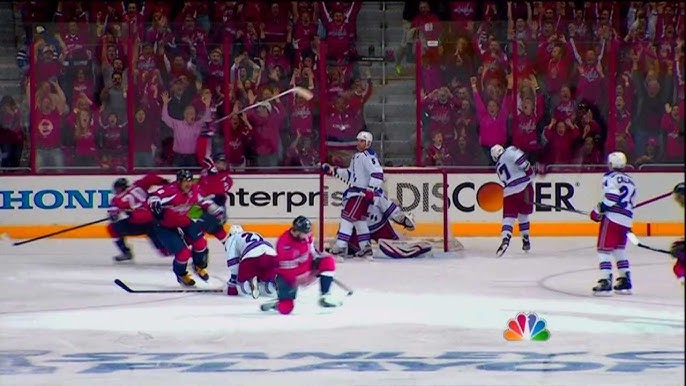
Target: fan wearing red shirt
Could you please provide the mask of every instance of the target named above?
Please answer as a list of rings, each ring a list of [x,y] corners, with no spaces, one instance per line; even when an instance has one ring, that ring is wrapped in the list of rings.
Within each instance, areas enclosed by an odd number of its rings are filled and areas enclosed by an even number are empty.
[[[529,155],[537,153],[540,149],[538,137],[537,126],[542,114],[542,112],[534,107],[534,101],[529,98],[525,98],[522,103],[522,107],[518,111],[517,115],[513,123],[512,134],[512,144]]]
[[[330,288],[334,278],[335,262],[333,256],[321,253],[315,249],[313,236],[311,235],[312,227],[310,220],[303,216],[298,216],[294,220],[290,229],[283,233],[278,239],[276,245],[277,254],[276,259],[277,264],[275,281],[278,295],[278,300],[266,303],[261,306],[262,311],[276,310],[281,314],[290,314],[294,308],[298,287],[309,285],[319,277],[321,295],[319,301],[320,307],[337,307],[342,305],[341,301],[330,294]]]
[[[684,116],[680,112],[680,108],[678,104],[672,106],[666,103],[665,112],[661,120],[661,128],[666,132],[665,143],[665,154],[667,162],[682,162],[684,158],[684,140],[683,136],[684,132]]]
[[[133,254],[130,247],[126,244],[125,237],[146,235],[163,256],[168,255],[153,230],[153,223],[154,219],[147,202],[149,195],[149,189],[155,186],[159,186],[170,183],[166,179],[154,174],[149,174],[130,185],[126,178],[118,178],[113,185],[114,196],[107,211],[111,222],[107,227],[108,234],[115,240],[116,247],[121,251],[120,255],[114,257],[115,261],[121,262],[133,259]],[[127,217],[119,218],[123,214]]]
[[[427,155],[425,163],[426,166],[437,166],[452,165],[452,161],[451,156],[447,148],[444,146],[443,135],[439,130],[433,134],[432,143],[427,150]]]
[[[353,10],[354,4],[351,4],[349,9],[345,12],[338,10],[328,10],[325,2],[321,2],[320,7],[322,11],[322,22],[326,31],[326,42],[328,47],[327,54],[328,59],[337,60],[346,58],[355,53],[354,44],[355,33],[350,16]]]
[[[544,135],[547,141],[547,158],[548,164],[570,164],[573,158],[576,142],[580,136],[579,129],[574,125],[570,119],[563,121],[558,121],[553,119],[550,124],[544,131]]]

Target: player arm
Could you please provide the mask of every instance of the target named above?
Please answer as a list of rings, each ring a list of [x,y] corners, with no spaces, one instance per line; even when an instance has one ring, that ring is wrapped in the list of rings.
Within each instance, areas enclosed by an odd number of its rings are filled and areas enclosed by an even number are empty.
[[[147,192],[152,186],[161,186],[169,183],[168,180],[158,175],[153,173],[149,173],[139,180],[134,183],[137,186],[141,188]]]
[[[524,153],[518,150],[517,154],[517,158],[515,162],[518,168],[519,168],[525,172],[527,176],[529,176],[533,175],[533,169],[532,169],[529,161]]]
[[[233,278],[237,278],[240,260],[240,253],[237,246],[237,238],[233,237],[230,242],[226,249],[227,257],[227,265],[232,279]]]
[[[621,198],[618,184],[612,179],[607,181],[604,191],[603,199],[599,204],[600,213],[604,212],[611,207],[614,206],[620,202]]]
[[[383,170],[375,156],[368,156],[364,158],[365,160],[365,167],[369,174],[370,175],[369,186],[370,189],[377,190],[381,188],[382,186],[384,176],[383,175]]]
[[[352,174],[351,170],[348,168],[344,168],[334,167],[334,173],[336,177],[340,179],[347,184],[351,182],[350,181]]]

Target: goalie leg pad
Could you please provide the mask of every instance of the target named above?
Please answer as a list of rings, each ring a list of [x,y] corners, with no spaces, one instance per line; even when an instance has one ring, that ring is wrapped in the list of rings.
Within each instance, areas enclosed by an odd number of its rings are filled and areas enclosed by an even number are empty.
[[[408,243],[382,239],[379,242],[379,247],[382,252],[390,258],[399,259],[414,258],[421,257],[432,250],[432,246],[428,243],[424,242],[414,243]]]

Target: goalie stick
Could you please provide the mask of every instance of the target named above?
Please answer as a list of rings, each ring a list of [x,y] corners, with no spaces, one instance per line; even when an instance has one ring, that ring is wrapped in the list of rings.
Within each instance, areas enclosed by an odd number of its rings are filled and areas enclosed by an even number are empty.
[[[640,242],[640,241],[637,236],[633,233],[628,231],[627,236],[627,237],[631,243],[641,248],[647,249],[652,251],[672,255],[671,251],[666,250],[652,247],[646,245]]]
[[[202,289],[198,288],[178,289],[171,289],[149,290],[137,290],[130,287],[125,283],[119,279],[115,279],[113,284],[115,284],[124,290],[129,293],[146,293],[150,294],[155,293],[220,293],[224,291],[224,288],[214,289]]]

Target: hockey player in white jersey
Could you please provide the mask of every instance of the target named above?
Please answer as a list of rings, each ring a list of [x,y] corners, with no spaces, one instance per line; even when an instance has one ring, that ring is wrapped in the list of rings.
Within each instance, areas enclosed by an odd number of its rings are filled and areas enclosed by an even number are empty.
[[[373,202],[376,194],[381,188],[383,181],[383,170],[374,151],[370,148],[372,143],[373,137],[371,133],[366,131],[360,131],[357,136],[357,152],[353,157],[348,168],[337,168],[325,163],[322,167],[322,172],[336,177],[347,183],[349,187],[344,192],[342,205],[341,220],[335,243],[330,252],[334,255],[345,254],[353,229],[355,230],[361,249],[357,256],[368,258],[372,258],[373,254],[370,243],[371,238],[368,226],[365,218],[369,207]]]
[[[275,296],[277,291],[274,283],[276,264],[275,257],[277,253],[271,244],[256,232],[247,232],[239,225],[232,225],[229,232],[229,237],[225,244],[227,263],[230,273],[230,278],[227,283],[227,295],[233,296],[242,295],[249,295],[256,299],[260,296]]]
[[[636,186],[632,178],[623,171],[627,162],[625,154],[621,152],[613,152],[608,155],[608,164],[610,171],[603,176],[603,200],[590,212],[590,218],[596,222],[600,222],[597,247],[601,277],[593,290],[595,296],[608,296],[612,294],[612,290],[619,294],[631,294],[632,287],[629,261],[626,255],[626,249],[627,234],[632,226],[634,204],[637,191]],[[619,275],[614,286],[612,286],[612,257],[614,257]]]
[[[492,159],[496,162],[496,173],[503,185],[503,220],[501,232],[502,236],[502,241],[496,253],[498,257],[503,255],[507,249],[511,239],[515,220],[518,221],[523,244],[522,249],[527,252],[531,248],[529,232],[530,226],[529,215],[533,213],[533,190],[531,178],[533,171],[524,153],[513,145],[506,149],[499,145],[494,145],[490,150]]]

